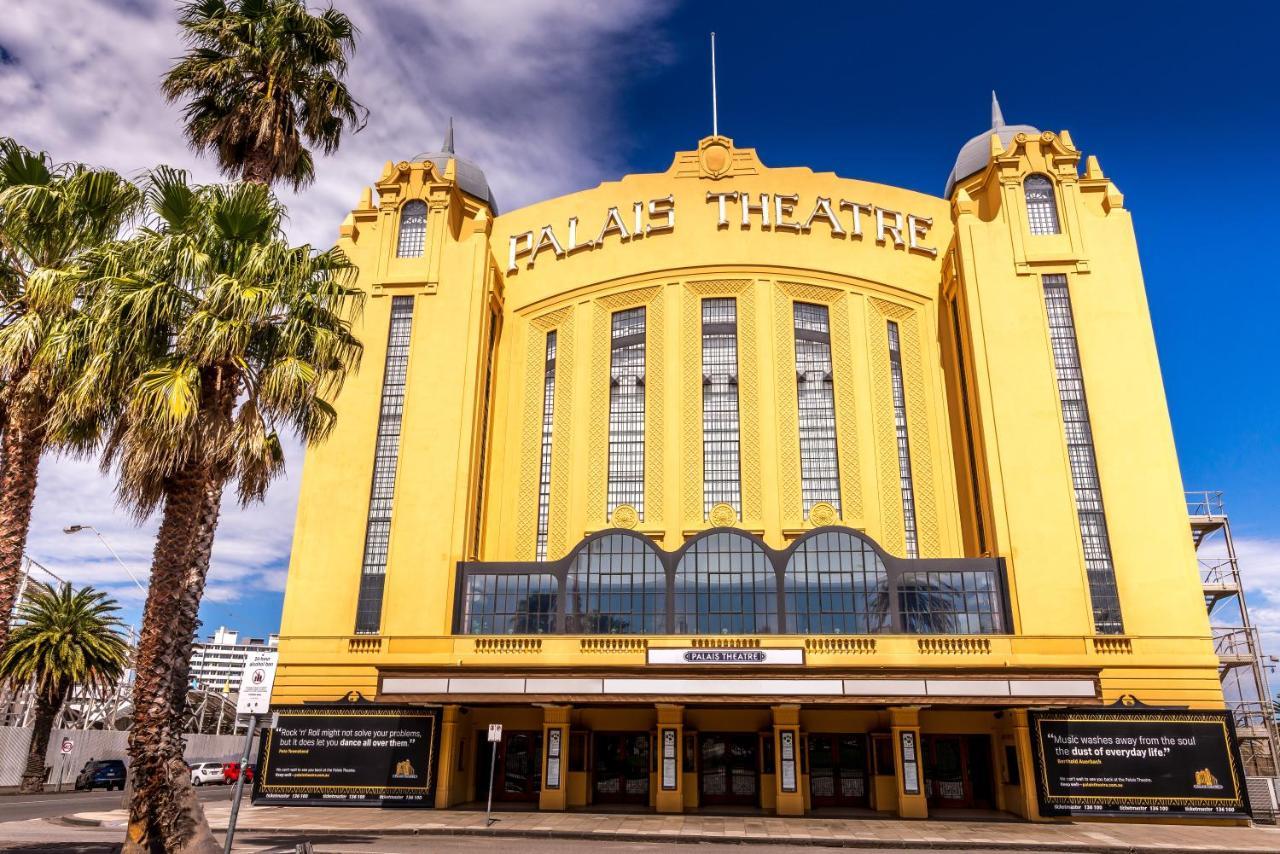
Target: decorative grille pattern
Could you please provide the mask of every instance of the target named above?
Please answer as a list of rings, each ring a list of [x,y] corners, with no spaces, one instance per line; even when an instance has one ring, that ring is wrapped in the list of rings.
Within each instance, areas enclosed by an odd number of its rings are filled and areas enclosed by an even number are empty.
[[[737,312],[735,298],[710,298],[702,300],[702,317],[703,465],[704,519],[710,512],[711,508],[720,503],[728,504],[741,515],[740,432],[738,396]]]
[[[896,321],[887,321],[890,372],[899,468],[900,487],[904,522],[904,545],[906,558],[915,558],[919,556],[919,548],[909,442],[899,327]]]
[[[657,553],[640,539],[622,535],[610,535],[592,541],[576,554],[566,578],[566,630],[571,633],[590,634],[653,634],[663,632],[666,615],[666,583],[665,570]]]
[[[539,468],[538,509],[535,560],[546,561],[548,543],[550,498],[551,494],[552,442],[555,395],[557,333],[552,329],[546,336],[541,442]]]
[[[392,298],[387,348],[376,442],[360,589],[357,604],[355,632],[360,633],[378,633],[380,626],[382,605],[405,391],[414,302],[413,296],[397,296]]]
[[[1060,225],[1053,186],[1051,181],[1045,175],[1030,175],[1024,179],[1024,188],[1030,233],[1034,235],[1051,235],[1060,233]]]
[[[405,203],[401,210],[398,236],[397,257],[420,257],[424,254],[428,206],[420,200],[413,200]]]
[[[629,505],[635,509],[640,520],[644,520],[645,428],[645,306],[615,312],[612,316],[611,331],[608,490],[605,516],[609,517],[618,506]]]
[[[559,583],[555,576],[547,574],[513,575],[491,574],[479,574],[466,577],[463,604],[465,624],[470,627],[468,633],[488,635],[553,633],[557,631],[557,616],[559,612]]]
[[[744,634],[777,633],[778,627],[777,578],[768,556],[757,540],[737,532],[719,531],[695,542],[676,564],[674,580],[674,629],[676,633],[709,634]]]
[[[884,564],[874,550],[864,541],[848,533],[836,531],[822,531],[798,544],[786,566],[784,583],[786,630],[788,634],[865,634],[885,632],[890,628],[888,578]]]
[[[1062,415],[1084,553],[1096,632],[1100,634],[1123,634],[1123,625],[1114,567],[1098,472],[1069,291],[1065,274],[1052,274],[1043,276],[1043,287]]]
[[[827,502],[840,512],[840,491],[829,318],[827,306],[796,302],[793,309],[795,342],[801,473],[802,510],[806,517],[815,503]]]

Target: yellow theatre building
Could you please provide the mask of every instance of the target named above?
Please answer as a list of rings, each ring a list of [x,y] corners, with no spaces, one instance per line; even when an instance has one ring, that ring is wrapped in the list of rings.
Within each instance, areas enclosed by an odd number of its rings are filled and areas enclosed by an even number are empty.
[[[833,809],[916,817],[979,809],[1045,819],[1036,797],[1035,710],[1104,708],[1119,703],[1198,711],[1224,708],[1131,218],[1119,189],[1067,134],[1005,123],[996,108],[992,128],[963,145],[941,197],[787,166],[721,135],[703,139],[658,173],[636,175],[501,213],[480,168],[455,153],[451,133],[441,151],[389,163],[341,226],[339,246],[356,262],[367,303],[356,325],[365,361],[336,398],[337,428],[305,461],[282,624],[275,704],[330,700],[353,691],[376,701],[439,709],[434,806],[483,801],[495,760],[494,801],[557,810],[616,803],[669,814],[739,808],[786,816]],[[1222,774],[1198,766],[1177,769],[1209,789]],[[504,726],[495,754],[485,737],[490,723]]]

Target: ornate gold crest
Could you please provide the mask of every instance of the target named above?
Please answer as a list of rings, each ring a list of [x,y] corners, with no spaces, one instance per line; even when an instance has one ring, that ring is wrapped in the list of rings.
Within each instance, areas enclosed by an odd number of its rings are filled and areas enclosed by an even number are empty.
[[[709,514],[709,521],[712,526],[719,527],[733,526],[737,522],[738,518],[737,513],[733,507],[726,503],[719,503],[712,507]]]
[[[719,178],[725,176],[729,171],[732,165],[732,141],[725,137],[708,137],[701,141],[698,153],[700,166],[705,176],[713,178]]]
[[[637,525],[639,520],[637,511],[631,505],[621,505],[616,507],[611,515],[611,524],[615,527],[627,529],[634,529]]]
[[[813,527],[821,527],[834,524],[838,521],[839,516],[836,510],[831,504],[824,502],[819,502],[810,509],[808,520]]]

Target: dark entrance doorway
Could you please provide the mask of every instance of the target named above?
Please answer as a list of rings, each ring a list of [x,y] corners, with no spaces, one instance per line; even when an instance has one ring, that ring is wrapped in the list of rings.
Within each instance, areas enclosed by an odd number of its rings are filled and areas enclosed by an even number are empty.
[[[870,806],[867,743],[866,736],[861,734],[835,734],[809,733],[808,738],[808,761],[810,777],[811,801],[813,806],[866,807]]]
[[[649,733],[595,733],[593,747],[593,778],[594,803],[627,803],[647,805],[649,800],[649,774],[650,768]]]
[[[994,807],[991,741],[987,735],[923,735],[922,740],[926,794],[930,808],[943,808],[990,809]]]
[[[494,770],[493,793],[494,801],[513,802],[537,801],[541,787],[542,731],[504,731],[502,741],[498,743]],[[480,732],[477,738],[476,791],[476,800],[485,801],[488,793],[492,744],[486,741],[484,732]]]
[[[708,805],[758,806],[759,802],[759,784],[757,750],[759,735],[754,733],[701,734],[700,739],[699,783],[700,803]]]

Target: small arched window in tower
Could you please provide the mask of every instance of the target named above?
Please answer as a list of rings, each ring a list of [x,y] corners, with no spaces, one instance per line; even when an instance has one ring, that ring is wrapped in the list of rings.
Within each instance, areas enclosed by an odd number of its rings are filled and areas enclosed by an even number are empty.
[[[1045,175],[1033,174],[1024,179],[1024,188],[1030,232],[1034,235],[1046,235],[1059,234],[1061,230],[1052,182]]]
[[[421,257],[424,251],[426,231],[427,207],[423,201],[414,200],[406,203],[401,210],[398,241],[397,257]]]

